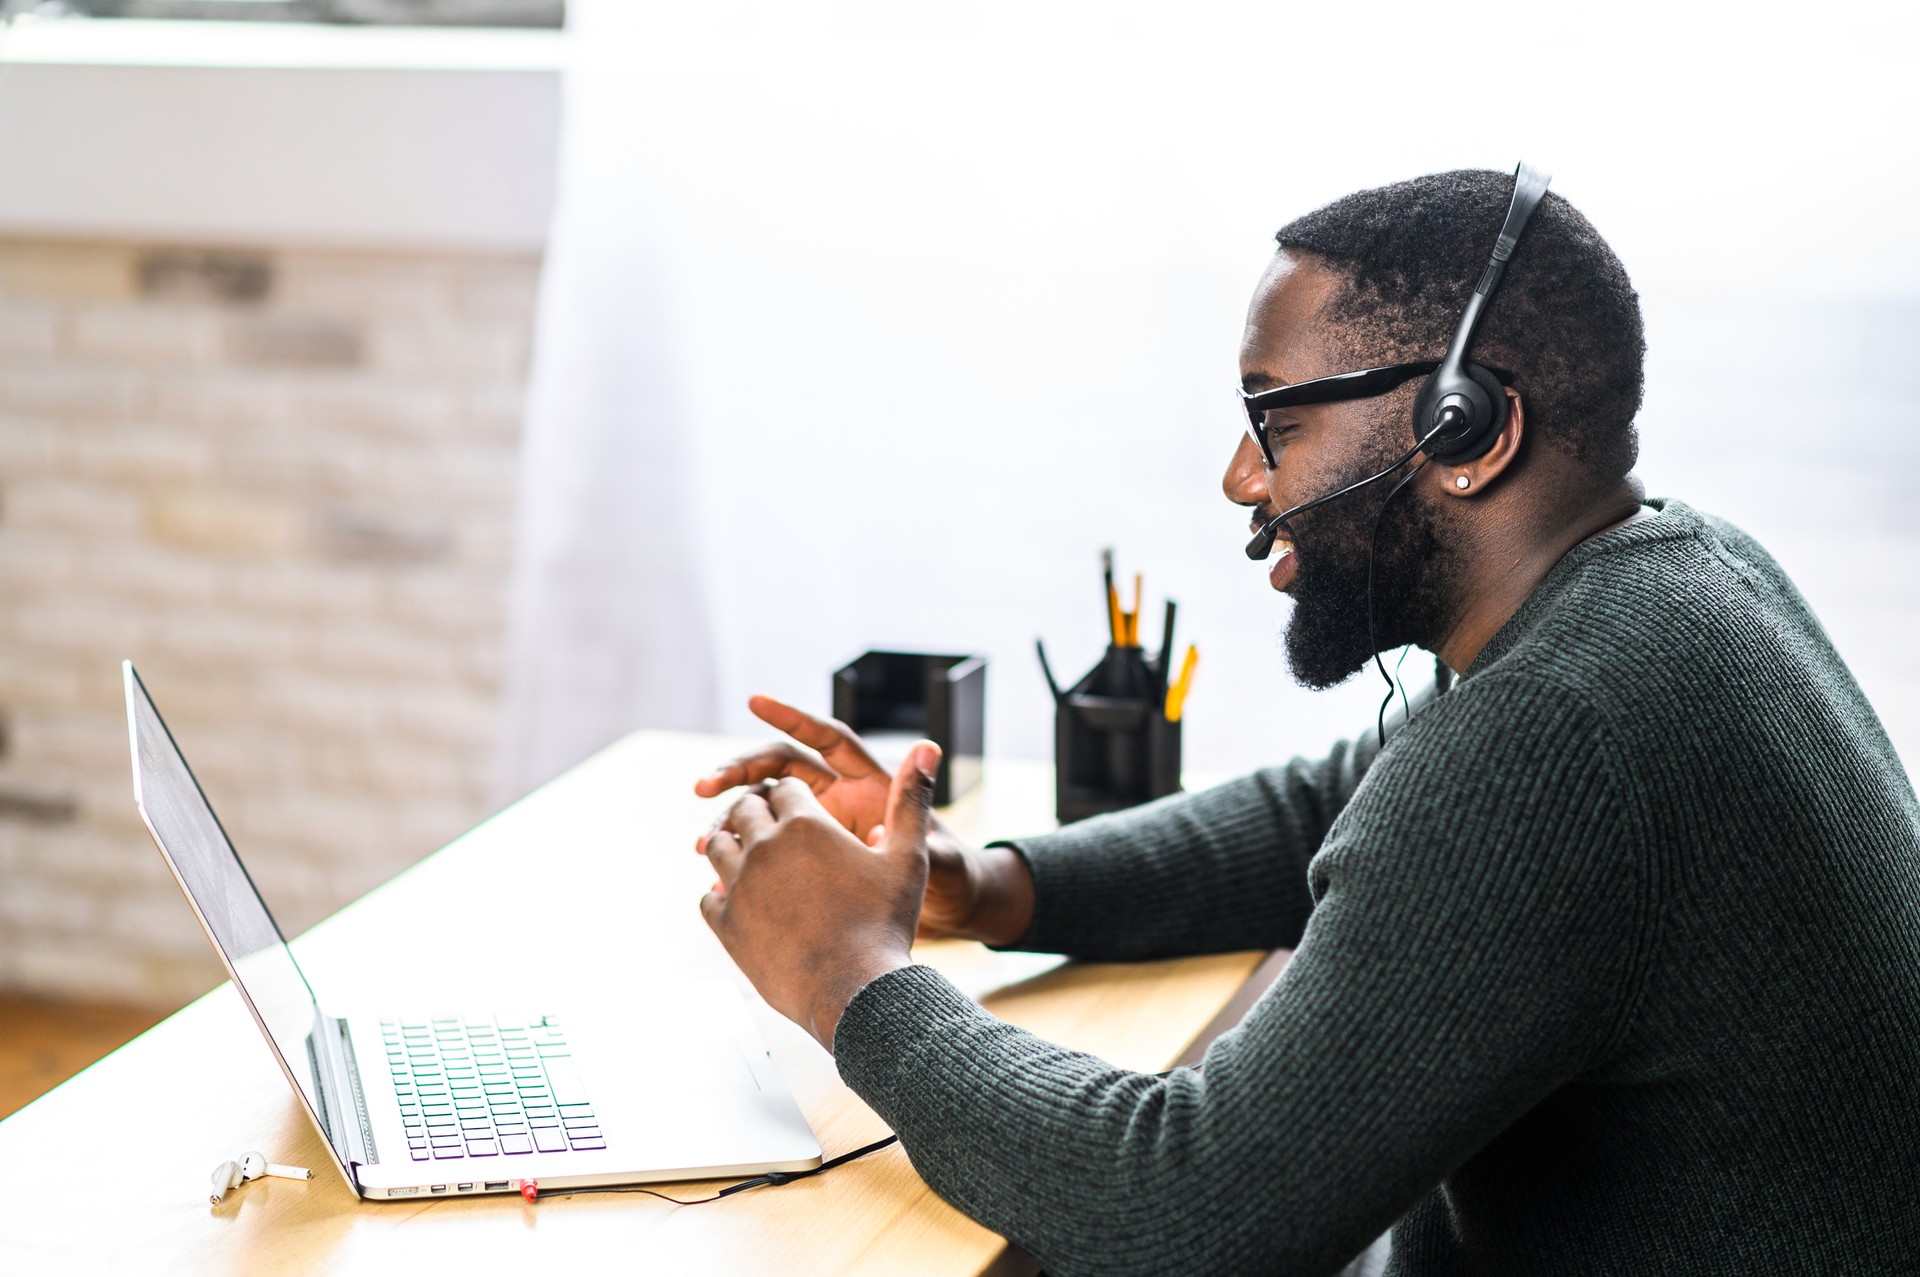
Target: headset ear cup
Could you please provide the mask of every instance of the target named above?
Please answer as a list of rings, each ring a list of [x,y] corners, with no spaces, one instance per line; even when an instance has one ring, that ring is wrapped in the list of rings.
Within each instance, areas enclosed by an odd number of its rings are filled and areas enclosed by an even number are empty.
[[[1416,396],[1412,414],[1412,426],[1415,443],[1424,438],[1430,429],[1434,413],[1434,406],[1438,396],[1438,376],[1430,373],[1422,382]],[[1430,456],[1439,445],[1436,443],[1427,450]]]
[[[1480,365],[1470,364],[1464,369],[1466,385],[1456,385],[1448,390],[1470,404],[1469,419],[1465,426],[1436,441],[1427,451],[1431,459],[1446,465],[1462,464],[1484,455],[1492,446],[1507,418],[1508,404],[1505,390],[1497,377]],[[1420,409],[1435,402],[1437,378],[1431,378],[1416,401],[1416,427],[1432,418]]]

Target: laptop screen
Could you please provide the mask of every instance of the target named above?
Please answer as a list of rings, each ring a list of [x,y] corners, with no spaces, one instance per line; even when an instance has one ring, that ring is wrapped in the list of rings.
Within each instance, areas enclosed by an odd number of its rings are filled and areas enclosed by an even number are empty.
[[[235,982],[315,1116],[325,1109],[316,1096],[306,1041],[316,1021],[317,1003],[299,966],[129,661],[124,668],[137,805],[153,836],[234,977]]]

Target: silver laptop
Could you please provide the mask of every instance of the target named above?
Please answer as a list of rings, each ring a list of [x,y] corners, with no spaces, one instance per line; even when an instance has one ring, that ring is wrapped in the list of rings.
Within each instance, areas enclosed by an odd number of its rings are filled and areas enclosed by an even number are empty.
[[[659,1012],[611,1017],[522,1012],[338,1014],[309,983],[135,671],[123,664],[136,800],[143,820],[342,1175],[360,1196],[375,1200],[514,1191],[531,1181],[541,1190],[807,1170],[820,1165],[821,1150],[791,1094],[780,1080],[736,990],[719,980]]]

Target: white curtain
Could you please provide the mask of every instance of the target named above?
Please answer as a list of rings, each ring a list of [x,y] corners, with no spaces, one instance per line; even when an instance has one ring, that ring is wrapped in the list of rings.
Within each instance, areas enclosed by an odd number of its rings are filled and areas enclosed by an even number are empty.
[[[1063,677],[1090,665],[1102,643],[1098,548],[1146,574],[1150,639],[1166,592],[1203,655],[1186,720],[1189,766],[1231,772],[1320,747],[1372,717],[1377,679],[1311,695],[1289,684],[1277,646],[1285,607],[1240,553],[1245,519],[1219,496],[1219,476],[1241,428],[1230,396],[1244,305],[1280,223],[1346,191],[1440,168],[1538,162],[1614,243],[1644,294],[1652,346],[1642,472],[1650,486],[1746,523],[1797,573],[1909,754],[1920,747],[1920,681],[1882,629],[1920,615],[1920,573],[1834,572],[1833,562],[1913,562],[1920,525],[1892,477],[1920,461],[1912,402],[1895,372],[1920,332],[1920,243],[1909,214],[1920,191],[1920,81],[1912,6],[1828,5],[1818,23],[1767,25],[1717,10],[1625,5],[1555,17],[1540,6],[1284,6],[1269,4],[654,4],[573,0],[578,64],[569,86],[561,191],[529,411],[500,790],[510,796],[634,725],[755,729],[742,704],[754,689],[825,707],[830,669],[864,648],[889,645],[989,655],[989,752],[1047,758],[1051,710],[1030,646],[1045,634]]]
[[[680,314],[671,240],[658,223],[660,177],[629,157],[630,100],[618,76],[590,64],[567,78],[561,160],[563,185],[542,281],[536,351],[523,440],[509,618],[504,723],[496,758],[496,800],[516,798],[637,724],[695,729],[713,728],[718,714],[712,622],[691,507],[697,499]]]

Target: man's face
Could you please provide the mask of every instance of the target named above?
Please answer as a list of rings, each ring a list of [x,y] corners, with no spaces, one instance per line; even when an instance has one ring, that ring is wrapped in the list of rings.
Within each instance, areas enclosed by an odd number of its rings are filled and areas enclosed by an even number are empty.
[[[1438,510],[1418,480],[1399,493],[1381,518],[1384,503],[1405,470],[1288,521],[1268,561],[1270,584],[1295,599],[1284,641],[1288,662],[1297,681],[1311,688],[1333,687],[1363,667],[1376,651],[1412,642],[1434,647],[1444,632],[1459,573],[1440,530]],[[1293,408],[1269,417],[1276,465],[1269,471],[1254,443],[1243,435],[1222,482],[1228,499],[1251,508],[1254,528],[1286,509],[1328,494],[1386,468],[1412,445],[1410,415],[1417,382],[1376,399]],[[1240,356],[1243,387],[1252,392],[1390,361],[1387,352],[1356,360],[1331,348],[1340,331],[1323,314],[1343,287],[1340,277],[1317,262],[1282,251],[1264,276],[1251,304]],[[1372,547],[1372,634],[1368,623],[1369,553],[1378,519],[1378,536]]]

